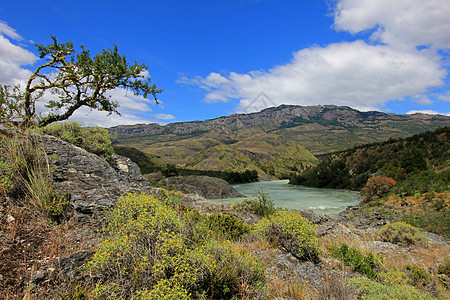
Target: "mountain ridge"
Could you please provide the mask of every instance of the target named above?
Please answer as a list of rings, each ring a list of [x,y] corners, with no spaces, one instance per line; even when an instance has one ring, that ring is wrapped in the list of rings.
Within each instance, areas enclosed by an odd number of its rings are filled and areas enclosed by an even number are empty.
[[[405,115],[375,111],[363,112],[344,106],[327,105],[309,106],[283,105],[276,107],[267,108],[259,112],[244,114],[235,114],[202,121],[181,122],[164,125],[154,124],[124,125],[107,128],[114,145],[124,145],[136,148],[144,152],[159,156],[168,163],[181,164],[186,164],[199,152],[221,145],[233,145],[250,137],[260,134],[271,134],[280,136],[285,140],[302,146],[316,156],[344,150],[358,145],[387,140],[391,138],[399,138],[450,125],[450,117],[441,115],[431,115],[421,114]]]

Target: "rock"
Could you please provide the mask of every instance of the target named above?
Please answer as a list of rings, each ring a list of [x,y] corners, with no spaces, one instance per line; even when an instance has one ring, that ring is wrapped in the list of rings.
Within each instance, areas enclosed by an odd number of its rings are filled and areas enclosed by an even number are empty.
[[[397,221],[401,221],[402,217],[397,213],[384,207],[379,207],[374,210],[369,211],[362,208],[358,206],[354,206],[349,208],[335,216],[332,217],[332,220],[339,223],[350,223],[357,228],[364,229],[383,226],[388,223],[392,223]]]
[[[446,239],[443,237],[439,235],[429,232],[424,231],[422,233],[426,238],[428,240],[428,244],[431,246],[440,247],[448,247],[449,245]]]
[[[158,172],[146,174],[143,176],[149,181],[157,182],[163,179],[164,178],[161,172],[160,171]]]
[[[373,252],[377,254],[384,254],[388,253],[393,252],[397,254],[405,256],[409,253],[409,249],[398,245],[387,242],[379,241],[371,241],[369,242],[360,242],[360,245],[364,248],[370,249]]]
[[[329,221],[330,219],[330,217],[324,214],[318,214],[314,213],[311,209],[307,209],[307,210],[300,211],[300,213],[303,217],[307,219],[311,222],[315,224],[322,224]]]
[[[239,193],[223,179],[206,176],[198,176],[192,175],[190,176],[179,176],[169,177],[165,179],[166,183],[170,185],[173,185],[175,189],[184,193],[191,194],[197,194],[207,199],[233,198],[242,197],[244,196]]]
[[[290,253],[281,253],[277,253],[274,261],[275,265],[271,268],[267,270],[268,274],[273,273],[287,281],[291,280],[295,278],[301,278],[310,284],[314,286],[320,286],[324,284],[324,281],[321,276],[321,265],[315,264],[309,261],[301,261],[296,258]]]
[[[112,159],[109,163],[116,171],[120,176],[123,179],[127,182],[127,186],[132,189],[135,189],[139,191],[144,191],[144,189],[147,193],[151,189],[148,181],[142,174],[138,166],[133,162],[129,158],[113,154]]]
[[[94,252],[86,250],[85,251],[81,251],[68,256],[55,259],[54,264],[56,269],[62,276],[66,277],[73,278],[81,271],[81,267],[83,266],[85,262],[89,260],[94,253]]]
[[[52,136],[42,134],[32,133],[31,136],[36,139],[47,155],[50,166],[53,176],[53,186],[56,193],[62,196],[69,192],[70,198],[69,202],[74,211],[74,219],[83,223],[87,222],[93,213],[108,207],[114,205],[121,196],[125,193],[139,193],[144,192],[149,193],[152,189],[149,183],[140,172],[138,166],[127,158],[125,158],[114,154],[110,164],[104,159],[85,150]]]
[[[45,279],[45,272],[41,270],[36,271],[32,276],[32,280],[31,278],[32,283],[37,284],[41,282]]]

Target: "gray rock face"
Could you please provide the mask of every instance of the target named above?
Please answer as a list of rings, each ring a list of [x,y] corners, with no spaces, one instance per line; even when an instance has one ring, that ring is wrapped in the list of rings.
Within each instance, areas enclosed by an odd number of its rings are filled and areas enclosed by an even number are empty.
[[[243,195],[239,193],[223,179],[205,176],[197,176],[193,175],[191,176],[179,176],[169,177],[165,179],[166,183],[170,185],[173,185],[175,189],[184,193],[191,194],[197,194],[207,199],[234,198],[239,197],[243,197]]]
[[[83,251],[77,252],[69,256],[62,257],[58,258],[54,261],[54,264],[59,273],[63,276],[67,276],[70,278],[74,278],[80,272],[82,267],[86,261],[90,260],[91,256],[95,253],[92,251],[85,250]]]
[[[63,141],[52,136],[39,134],[33,134],[33,137],[38,140],[40,145],[49,158],[50,167],[53,171],[54,188],[57,193],[61,195],[66,193],[70,193],[70,204],[73,208],[77,220],[83,222],[96,211],[101,210],[115,204],[120,197],[126,192],[135,193],[145,192],[149,193],[152,189],[147,181],[140,172],[138,166],[126,158],[114,155],[110,163],[98,156],[90,153],[85,150]]]

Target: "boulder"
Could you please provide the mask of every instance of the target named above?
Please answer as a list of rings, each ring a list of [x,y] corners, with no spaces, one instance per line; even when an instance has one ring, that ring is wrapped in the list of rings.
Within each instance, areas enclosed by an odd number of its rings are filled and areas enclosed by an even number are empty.
[[[190,176],[179,176],[169,177],[165,179],[166,183],[173,186],[177,190],[189,194],[197,194],[207,199],[235,198],[244,196],[238,192],[230,185],[223,179],[206,176],[200,176],[192,175]]]
[[[39,145],[47,155],[50,167],[53,172],[54,189],[57,194],[62,195],[68,193],[70,198],[69,202],[74,211],[75,220],[82,222],[86,222],[93,213],[108,207],[114,205],[120,197],[125,193],[139,193],[143,192],[150,193],[152,189],[149,183],[142,175],[137,165],[127,158],[116,155],[114,155],[109,163],[104,159],[87,151],[55,137],[43,134],[32,133],[32,137],[37,140]]]
[[[163,173],[159,171],[152,173],[144,174],[144,177],[149,181],[153,182],[157,182],[163,179],[165,177],[161,174]]]

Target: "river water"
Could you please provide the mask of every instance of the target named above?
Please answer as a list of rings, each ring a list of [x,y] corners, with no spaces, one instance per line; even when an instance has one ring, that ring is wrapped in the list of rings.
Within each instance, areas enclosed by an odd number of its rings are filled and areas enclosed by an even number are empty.
[[[302,187],[288,184],[288,180],[278,180],[280,181],[257,182],[253,183],[233,185],[236,190],[245,196],[245,198],[213,199],[213,201],[224,203],[232,203],[236,201],[241,201],[246,198],[256,198],[256,192],[260,189],[269,194],[270,198],[274,201],[276,207],[304,210],[305,209],[312,209],[315,213],[332,215],[344,210],[346,207],[358,204],[359,202],[356,197],[358,193],[354,192],[332,190],[311,188]]]

